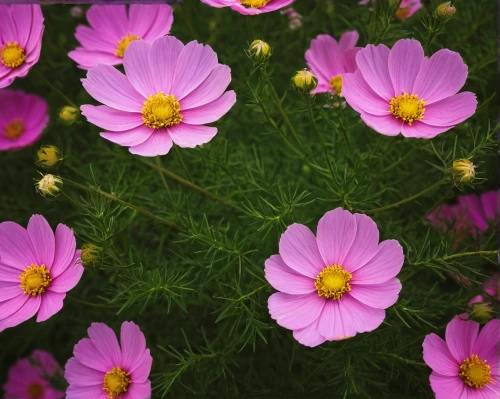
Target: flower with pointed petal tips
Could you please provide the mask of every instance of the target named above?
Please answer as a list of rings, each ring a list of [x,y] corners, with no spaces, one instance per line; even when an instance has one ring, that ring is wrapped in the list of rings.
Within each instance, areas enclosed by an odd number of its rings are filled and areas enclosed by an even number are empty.
[[[296,0],[200,0],[206,4],[218,8],[229,7],[233,10],[245,15],[256,15],[262,13],[272,12],[292,4]]]

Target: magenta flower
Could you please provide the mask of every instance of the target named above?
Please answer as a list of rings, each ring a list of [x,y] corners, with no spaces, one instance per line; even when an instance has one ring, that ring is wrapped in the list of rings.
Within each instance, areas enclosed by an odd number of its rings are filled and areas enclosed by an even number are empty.
[[[16,150],[30,145],[40,138],[44,129],[47,125],[49,121],[48,108],[46,101],[34,94],[27,94],[21,91],[16,91],[5,89],[0,91],[0,122],[0,151],[7,150]]]
[[[469,305],[479,302],[483,302],[490,303],[490,296],[494,301],[500,302],[500,274],[494,274],[493,278],[485,280],[482,288],[489,296],[485,298],[483,295],[478,295],[474,297],[469,301]]]
[[[151,383],[148,378],[152,363],[152,359],[149,349],[146,349],[146,341],[144,335],[136,324],[132,322],[124,322],[121,327],[121,348],[114,331],[103,323],[92,323],[88,331],[89,338],[82,339],[75,346],[73,352],[75,356],[69,359],[65,367],[65,377],[69,384],[66,394],[66,399],[147,399],[151,397]]]
[[[41,49],[43,32],[44,31],[43,16],[39,5],[4,5],[0,4],[0,89],[9,86],[15,78],[20,78],[26,76],[30,68],[38,61]]]
[[[35,350],[29,357],[18,360],[10,369],[7,382],[4,386],[5,394],[4,399],[61,399],[65,396],[64,392],[54,389],[51,385],[50,379],[62,377],[62,370],[50,353],[40,350]]]
[[[83,105],[81,109],[88,121],[106,130],[101,136],[122,146],[130,147],[129,151],[134,154],[145,156],[166,155],[174,143],[181,147],[191,148],[208,142],[217,134],[217,128],[203,125],[216,121],[228,112],[236,101],[235,91],[225,91],[231,80],[231,72],[229,67],[218,63],[216,54],[211,48],[193,41],[185,45],[174,37],[168,36],[154,40],[153,44],[142,41],[136,41],[131,44],[124,58],[124,65],[126,76],[111,66],[99,65],[88,71],[87,78],[82,80],[84,87],[91,96],[106,105],[100,106]]]
[[[423,343],[423,357],[426,364],[433,370],[430,376],[430,383],[437,399],[495,399],[500,397],[500,367],[498,351],[500,335],[500,320],[490,320],[479,333],[479,322],[463,320],[457,316],[446,326],[445,341],[435,334],[427,335]]]
[[[94,5],[89,8],[86,15],[91,27],[79,25],[76,30],[75,36],[81,45],[67,55],[77,63],[80,69],[89,69],[99,64],[112,65],[122,64],[125,52],[131,42],[138,40],[150,42],[169,33],[173,22],[173,8],[166,4],[142,5],[131,4],[127,12],[126,5]]]
[[[293,224],[282,234],[279,244],[279,255],[273,255],[265,262],[265,276],[269,283],[280,292],[274,294],[269,298],[268,305],[271,316],[279,325],[293,331],[294,338],[303,345],[314,347],[328,340],[339,340],[351,337],[359,333],[372,331],[380,325],[385,317],[385,310],[397,301],[401,286],[400,281],[395,277],[401,269],[404,259],[402,248],[396,240],[387,240],[379,243],[379,234],[376,224],[367,215],[355,214],[338,208],[325,214],[318,223],[317,238],[305,225]]]
[[[392,136],[402,133],[404,137],[431,138],[452,128],[474,114],[477,106],[476,96],[470,92],[457,93],[464,86],[467,76],[467,68],[459,54],[446,49],[440,50],[429,58],[425,57],[421,44],[417,40],[403,39],[397,42],[391,50],[384,45],[369,45],[359,51],[356,57],[357,71],[353,74],[344,74],[344,95],[346,100],[353,109],[361,114],[362,120],[370,127],[382,134]]]
[[[346,73],[353,73],[356,69],[356,64],[355,57],[360,48],[355,46],[359,38],[358,31],[348,31],[343,34],[338,42],[331,36],[324,34],[318,36],[311,41],[311,45],[305,54],[306,63],[311,70],[318,78],[318,85],[312,94],[328,92],[342,96],[342,76]]]
[[[281,8],[288,6],[296,0],[200,0],[206,4],[218,8],[229,7],[233,10],[245,15],[257,15],[257,14],[275,11]]]
[[[404,20],[410,17],[418,11],[422,7],[421,0],[402,0],[399,8],[394,15],[400,19]],[[362,5],[366,5],[370,2],[374,3],[376,0],[361,0],[358,4]]]
[[[83,267],[80,263],[80,251],[76,249],[76,242],[73,232],[65,225],[59,224],[54,233],[44,217],[40,215],[33,215],[29,221],[27,230],[13,222],[6,222],[0,223],[0,332],[7,328],[15,326],[31,318],[38,312],[36,322],[43,322],[61,310],[66,293],[76,285],[80,279],[83,272]]]

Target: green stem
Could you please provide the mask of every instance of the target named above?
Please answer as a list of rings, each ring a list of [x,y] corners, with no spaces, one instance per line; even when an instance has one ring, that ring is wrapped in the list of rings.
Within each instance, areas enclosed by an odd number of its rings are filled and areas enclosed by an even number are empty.
[[[89,302],[79,299],[76,298],[70,295],[67,295],[68,298],[73,301],[79,303],[84,304],[88,306],[99,308],[114,309],[118,308],[118,306],[112,305],[97,304],[95,303]]]
[[[445,256],[441,258],[435,259],[435,261],[446,261],[455,259],[460,258],[476,256],[486,256],[484,257],[496,255],[498,254],[498,250],[490,250],[488,251],[464,252],[462,253],[454,254]]]
[[[178,145],[174,145],[175,150],[180,162],[183,169],[190,182],[193,182],[193,180],[190,174],[189,173],[180,151],[179,150],[177,146]]]
[[[173,204],[174,204],[173,198],[170,191],[168,184],[162,172],[159,169],[159,174],[163,184],[166,190],[168,195],[172,205]],[[156,156],[155,159],[156,164],[158,168],[162,168],[162,164],[161,159],[159,156]]]
[[[246,17],[248,29],[249,30],[252,41],[256,40],[255,39],[254,31],[253,29],[253,25],[251,19],[252,17],[248,15]]]
[[[74,104],[69,98],[56,87],[42,75],[38,72],[36,68],[34,68],[33,71],[38,77],[42,80],[55,91],[69,104],[73,107],[77,109],[79,109],[79,107]]]

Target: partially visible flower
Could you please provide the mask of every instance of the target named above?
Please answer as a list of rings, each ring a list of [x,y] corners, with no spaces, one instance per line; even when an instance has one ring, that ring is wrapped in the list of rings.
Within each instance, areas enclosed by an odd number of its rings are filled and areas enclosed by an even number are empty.
[[[42,174],[42,178],[35,183],[38,192],[44,197],[48,196],[52,196],[54,197],[60,194],[62,190],[63,182],[61,178],[57,176],[50,174]]]
[[[58,167],[62,161],[63,157],[61,152],[57,146],[51,145],[44,145],[36,152],[36,164],[40,167],[47,169],[54,169]]]
[[[302,16],[295,11],[292,7],[289,7],[289,8],[282,10],[280,13],[287,16],[289,21],[289,29],[293,31],[297,30],[301,28],[303,24],[303,20]]]
[[[495,399],[500,396],[500,374],[498,348],[500,336],[500,320],[491,320],[479,331],[480,326],[477,322],[470,320],[462,320],[458,315],[446,326],[445,341],[435,334],[427,335],[423,343],[423,357],[426,364],[433,370],[430,376],[430,383],[437,399],[455,399],[470,398]]]
[[[296,0],[200,0],[204,3],[210,6],[218,8],[229,7],[233,10],[245,15],[256,15],[261,13],[272,12],[292,4]]]
[[[458,93],[467,79],[467,67],[458,53],[445,49],[440,50],[429,58],[425,57],[422,46],[419,41],[410,39],[401,39],[390,49],[382,44],[377,46],[369,45],[358,52],[356,56],[357,71],[353,73],[344,75],[344,93],[347,103],[360,114],[362,120],[371,128],[384,135],[395,136],[401,133],[406,137],[430,139],[454,127],[474,114],[476,110],[477,102],[475,94],[468,92]]]
[[[359,37],[358,31],[349,31],[343,33],[338,43],[333,37],[325,34],[320,35],[311,41],[310,47],[305,54],[306,63],[311,70],[318,78],[318,86],[313,92],[313,94],[327,92],[343,96],[343,75],[347,73],[353,73],[356,69],[356,64],[355,57],[360,48],[355,46]]]
[[[398,10],[395,12],[395,16],[400,19],[404,20],[410,17],[414,14],[422,7],[421,0],[402,0]]]
[[[121,327],[120,345],[113,330],[103,323],[92,323],[88,331],[89,338],[84,338],[76,344],[73,351],[74,357],[70,358],[65,367],[65,377],[69,384],[66,394],[66,399],[102,399],[106,398],[117,399],[146,399],[151,397],[151,383],[149,377],[152,361],[150,350],[146,348],[146,341],[144,335],[134,322],[124,322]]]
[[[476,321],[481,324],[484,324],[491,320],[495,312],[490,302],[484,302],[481,300],[474,300],[470,305],[470,310],[468,314],[468,318],[472,320]]]
[[[94,244],[92,243],[87,243],[82,246],[81,258],[82,264],[86,267],[96,267],[101,263],[102,259],[102,249]]]
[[[136,4],[130,5],[127,13],[127,6],[123,5],[92,5],[87,12],[87,20],[91,26],[79,25],[76,30],[75,36],[81,45],[67,55],[77,63],[80,69],[89,69],[99,64],[112,65],[122,64],[124,55],[130,43],[137,40],[150,42],[169,33],[173,22],[173,10],[171,6],[166,4],[154,4],[150,5]]]
[[[65,393],[52,387],[50,380],[56,378],[62,378],[62,370],[50,353],[40,350],[35,350],[29,357],[18,360],[10,369],[7,382],[4,386],[5,394],[4,399],[64,399]]]
[[[444,21],[448,20],[448,19],[452,18],[456,11],[456,7],[451,5],[451,1],[448,1],[443,3],[438,6],[435,13],[436,17]]]
[[[455,182],[469,182],[475,178],[475,170],[476,166],[468,159],[461,159],[453,161],[453,166],[451,170]]]
[[[246,51],[248,55],[253,61],[258,62],[263,62],[270,58],[272,54],[272,50],[270,46],[267,42],[260,40],[254,40],[250,45],[248,50]]]
[[[84,269],[80,262],[80,251],[76,249],[76,242],[73,232],[65,225],[59,224],[56,229],[55,234],[44,217],[40,215],[33,215],[29,221],[27,230],[13,222],[6,222],[0,223],[0,283],[1,287],[0,306],[0,332],[7,328],[16,326],[32,317],[38,313],[36,321],[41,322],[51,317],[62,309],[66,292],[74,288],[81,278]]]
[[[80,109],[88,121],[106,130],[100,135],[110,141],[129,148],[130,153],[145,156],[166,155],[174,143],[182,147],[192,148],[210,141],[217,134],[217,128],[204,125],[218,120],[230,110],[236,101],[235,91],[225,91],[231,80],[231,72],[229,66],[218,64],[217,55],[209,46],[193,41],[185,45],[175,37],[166,36],[149,43],[142,41],[134,41],[129,47],[124,58],[125,75],[109,65],[99,65],[88,71],[87,78],[82,80],[83,86],[91,96],[106,105],[99,106],[83,105]]]
[[[59,112],[59,116],[60,120],[67,124],[71,124],[71,123],[75,122],[79,115],[79,110],[76,108],[72,106],[64,106]]]
[[[318,81],[317,77],[311,72],[306,69],[300,70],[302,71],[297,71],[294,75],[291,80],[292,85],[295,90],[301,93],[309,93],[317,87]]]
[[[0,4],[0,88],[8,87],[16,78],[20,78],[26,76],[32,66],[37,63],[40,55],[44,27],[43,22],[44,20],[40,5],[8,5]],[[5,103],[0,101],[2,105]]]
[[[0,90],[0,151],[5,150],[16,150],[31,145],[40,138],[44,129],[48,124],[49,120],[48,107],[47,102],[35,94],[27,94],[22,91],[15,91],[8,89]],[[2,5],[0,5],[0,12],[2,12]]]
[[[402,287],[397,275],[401,269],[404,259],[402,248],[396,240],[387,240],[379,243],[379,232],[374,221],[366,215],[356,214],[338,208],[325,214],[319,221],[316,236],[305,225],[293,224],[282,234],[279,244],[279,255],[274,255],[265,261],[265,278],[278,291],[269,298],[268,305],[271,316],[281,326],[293,331],[294,338],[303,345],[315,347],[328,340],[340,340],[352,337],[359,333],[372,331],[381,325],[385,317],[385,310],[396,302]]]

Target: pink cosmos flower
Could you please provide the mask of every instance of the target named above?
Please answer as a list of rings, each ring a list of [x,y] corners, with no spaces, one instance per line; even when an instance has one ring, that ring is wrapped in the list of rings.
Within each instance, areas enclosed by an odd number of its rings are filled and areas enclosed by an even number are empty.
[[[0,91],[0,132],[0,151],[5,150],[16,150],[30,145],[40,138],[44,129],[47,125],[49,121],[48,108],[46,101],[34,94],[27,94],[21,91],[16,91],[5,89]]]
[[[66,226],[62,224],[58,225],[54,234],[45,218],[40,215],[33,215],[29,221],[27,230],[13,222],[6,222],[0,223],[0,332],[7,328],[15,326],[29,319],[37,313],[37,322],[43,322],[61,310],[66,293],[76,285],[82,276],[83,267],[80,263],[80,250],[76,250],[76,242],[73,232]]]
[[[288,17],[289,23],[289,29],[293,31],[300,29],[303,25],[303,17],[294,10],[294,8],[290,7],[289,8],[283,9],[280,13],[281,15],[285,15]]]
[[[65,394],[61,391],[55,389],[51,386],[50,379],[62,377],[62,370],[50,353],[40,350],[35,350],[28,358],[24,358],[19,360],[10,368],[7,382],[4,386],[5,394],[4,399],[62,399]]]
[[[67,55],[77,63],[80,69],[90,69],[98,64],[115,65],[122,64],[125,52],[131,42],[138,40],[142,40],[150,42],[169,33],[173,22],[173,8],[166,4],[142,5],[131,4],[127,12],[126,5],[94,5],[89,8],[86,15],[91,27],[79,25],[76,30],[75,36],[81,45]]]
[[[69,384],[66,394],[66,399],[147,399],[151,397],[151,383],[148,378],[152,363],[152,359],[149,349],[146,349],[146,341],[144,335],[136,324],[132,322],[124,322],[121,327],[121,348],[114,331],[103,323],[92,323],[88,331],[89,338],[82,339],[75,346],[73,352],[75,356],[69,359],[65,367],[65,377]]]
[[[0,4],[0,89],[9,86],[16,77],[20,78],[26,76],[30,68],[38,61],[41,49],[43,32],[44,31],[43,16],[39,5],[4,5]]]
[[[437,399],[495,399],[500,397],[500,366],[498,353],[500,334],[500,320],[495,319],[490,321],[479,331],[479,322],[463,320],[457,315],[447,326],[445,335],[446,342],[435,334],[427,335],[423,343],[423,357],[426,364],[433,370],[430,376],[430,383]]]
[[[275,11],[281,8],[288,6],[296,0],[200,0],[206,4],[218,8],[229,7],[233,10],[245,15],[257,15],[257,14]]]
[[[81,109],[88,121],[106,130],[101,136],[122,146],[130,147],[129,151],[134,154],[149,156],[166,155],[174,143],[181,147],[192,147],[209,142],[217,132],[216,128],[203,125],[216,121],[229,111],[236,101],[235,91],[225,91],[231,80],[230,67],[218,63],[216,54],[211,48],[193,41],[185,45],[174,37],[166,36],[155,40],[152,44],[144,41],[134,41],[129,47],[124,58],[124,67],[126,76],[111,66],[99,65],[88,72],[87,78],[82,80],[84,87],[91,96],[106,105],[100,106],[83,105]]]
[[[360,113],[363,121],[370,127],[382,134],[392,136],[402,133],[404,137],[431,138],[452,128],[474,114],[477,106],[476,96],[470,92],[457,93],[465,83],[467,76],[467,67],[458,53],[445,49],[440,50],[429,58],[425,57],[421,44],[417,40],[401,39],[390,49],[384,45],[369,45],[358,52],[356,59],[358,69],[352,74],[344,74],[344,91],[345,99],[354,110]]]
[[[311,41],[311,45],[305,54],[306,63],[311,70],[318,78],[318,86],[312,93],[330,92],[338,95],[342,95],[343,74],[348,73],[353,73],[356,69],[356,64],[355,57],[360,48],[355,46],[359,38],[358,31],[348,31],[343,34],[338,43],[333,37],[323,34],[318,36]]]
[[[404,20],[410,17],[418,11],[422,7],[421,0],[402,0],[399,9],[396,11],[395,16],[400,19]],[[376,0],[361,0],[358,4],[362,5],[366,5],[370,2],[374,3]]]
[[[359,333],[372,331],[380,325],[385,317],[385,310],[397,301],[401,286],[400,281],[395,277],[401,269],[404,259],[402,248],[396,240],[387,240],[379,243],[379,232],[373,220],[366,215],[356,214],[338,208],[325,214],[319,221],[316,236],[305,225],[293,224],[282,234],[279,244],[279,255],[273,255],[265,262],[265,276],[269,283],[280,292],[274,294],[269,298],[268,305],[271,316],[279,325],[293,331],[294,338],[303,345],[314,347],[328,340],[339,340],[351,337]]]
[[[483,295],[478,295],[474,297],[469,301],[469,305],[479,302],[483,302],[490,303],[490,297],[499,302],[500,302],[500,274],[495,274],[492,279],[488,279],[484,281],[482,288],[489,296],[485,298]]]

